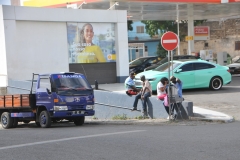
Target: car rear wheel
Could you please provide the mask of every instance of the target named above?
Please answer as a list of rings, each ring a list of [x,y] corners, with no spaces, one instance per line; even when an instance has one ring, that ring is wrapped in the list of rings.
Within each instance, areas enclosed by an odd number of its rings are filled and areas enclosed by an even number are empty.
[[[222,85],[222,79],[219,77],[213,77],[210,82],[210,88],[213,90],[217,90],[221,89]]]

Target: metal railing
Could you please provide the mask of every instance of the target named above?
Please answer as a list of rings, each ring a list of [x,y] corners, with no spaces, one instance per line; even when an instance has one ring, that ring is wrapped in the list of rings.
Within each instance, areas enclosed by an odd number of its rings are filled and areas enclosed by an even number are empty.
[[[106,106],[117,108],[129,110],[133,110],[131,108],[119,106],[107,104],[96,102],[94,103],[96,104]],[[135,110],[140,112],[142,110]]]
[[[29,89],[23,88],[12,86],[8,86],[6,87],[13,88],[23,90],[32,91]]]

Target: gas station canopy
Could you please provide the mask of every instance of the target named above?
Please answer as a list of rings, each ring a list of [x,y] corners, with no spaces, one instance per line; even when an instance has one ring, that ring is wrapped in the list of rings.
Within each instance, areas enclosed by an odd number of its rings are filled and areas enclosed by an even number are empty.
[[[127,10],[128,14],[128,19],[131,20],[177,20],[175,19],[182,20],[187,20],[189,15],[188,14],[188,4],[193,4],[193,19],[196,20],[205,20],[203,19],[220,21],[221,20],[235,18],[240,18],[240,0],[118,0],[114,1],[110,0],[83,0],[79,1],[73,0],[29,0],[23,2],[23,6],[43,7],[56,8],[66,8],[70,4],[81,5],[81,9],[95,9],[106,10],[112,7],[117,10]]]

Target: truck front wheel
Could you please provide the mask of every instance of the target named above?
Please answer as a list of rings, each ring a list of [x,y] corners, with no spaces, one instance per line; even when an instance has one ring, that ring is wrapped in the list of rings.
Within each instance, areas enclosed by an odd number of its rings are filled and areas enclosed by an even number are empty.
[[[39,122],[41,127],[44,128],[49,128],[51,125],[51,119],[49,114],[48,111],[45,110],[41,112],[39,116]]]
[[[85,119],[84,115],[83,117],[79,117],[75,119],[74,118],[74,123],[76,126],[80,126],[84,124]]]
[[[10,114],[9,112],[3,112],[1,116],[1,119],[2,127],[5,129],[11,128],[13,125],[13,119]]]

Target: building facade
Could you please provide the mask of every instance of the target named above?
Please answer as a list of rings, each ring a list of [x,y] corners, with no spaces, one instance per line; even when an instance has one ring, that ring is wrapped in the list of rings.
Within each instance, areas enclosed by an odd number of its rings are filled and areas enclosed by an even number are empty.
[[[112,10],[76,10],[61,8],[46,8],[11,6],[0,6],[0,42],[1,46],[0,51],[0,69],[0,87],[6,87],[9,79],[25,81],[26,80],[32,80],[32,73],[72,72],[71,71],[85,74],[89,82],[93,85],[96,79],[99,83],[116,83],[123,82],[129,74],[128,62],[129,64],[128,56],[127,17],[126,11]],[[78,47],[80,43],[76,43],[80,34],[80,27],[87,23],[90,23],[96,27],[94,31],[94,46],[98,45],[101,47],[105,47],[103,55],[105,60],[100,63],[84,63],[80,62],[74,63],[70,61],[72,46],[77,46],[73,49],[82,49]],[[112,48],[111,52],[107,51],[109,46]],[[79,30],[73,30],[74,26],[79,29]],[[102,29],[105,25],[110,27]],[[74,42],[70,41],[71,38],[75,40]],[[94,51],[90,51],[91,55],[95,52]],[[68,27],[73,23],[73,27]],[[114,41],[110,41],[113,36]],[[80,44],[86,46],[84,42]],[[88,15],[86,16],[79,16],[81,15]]]

